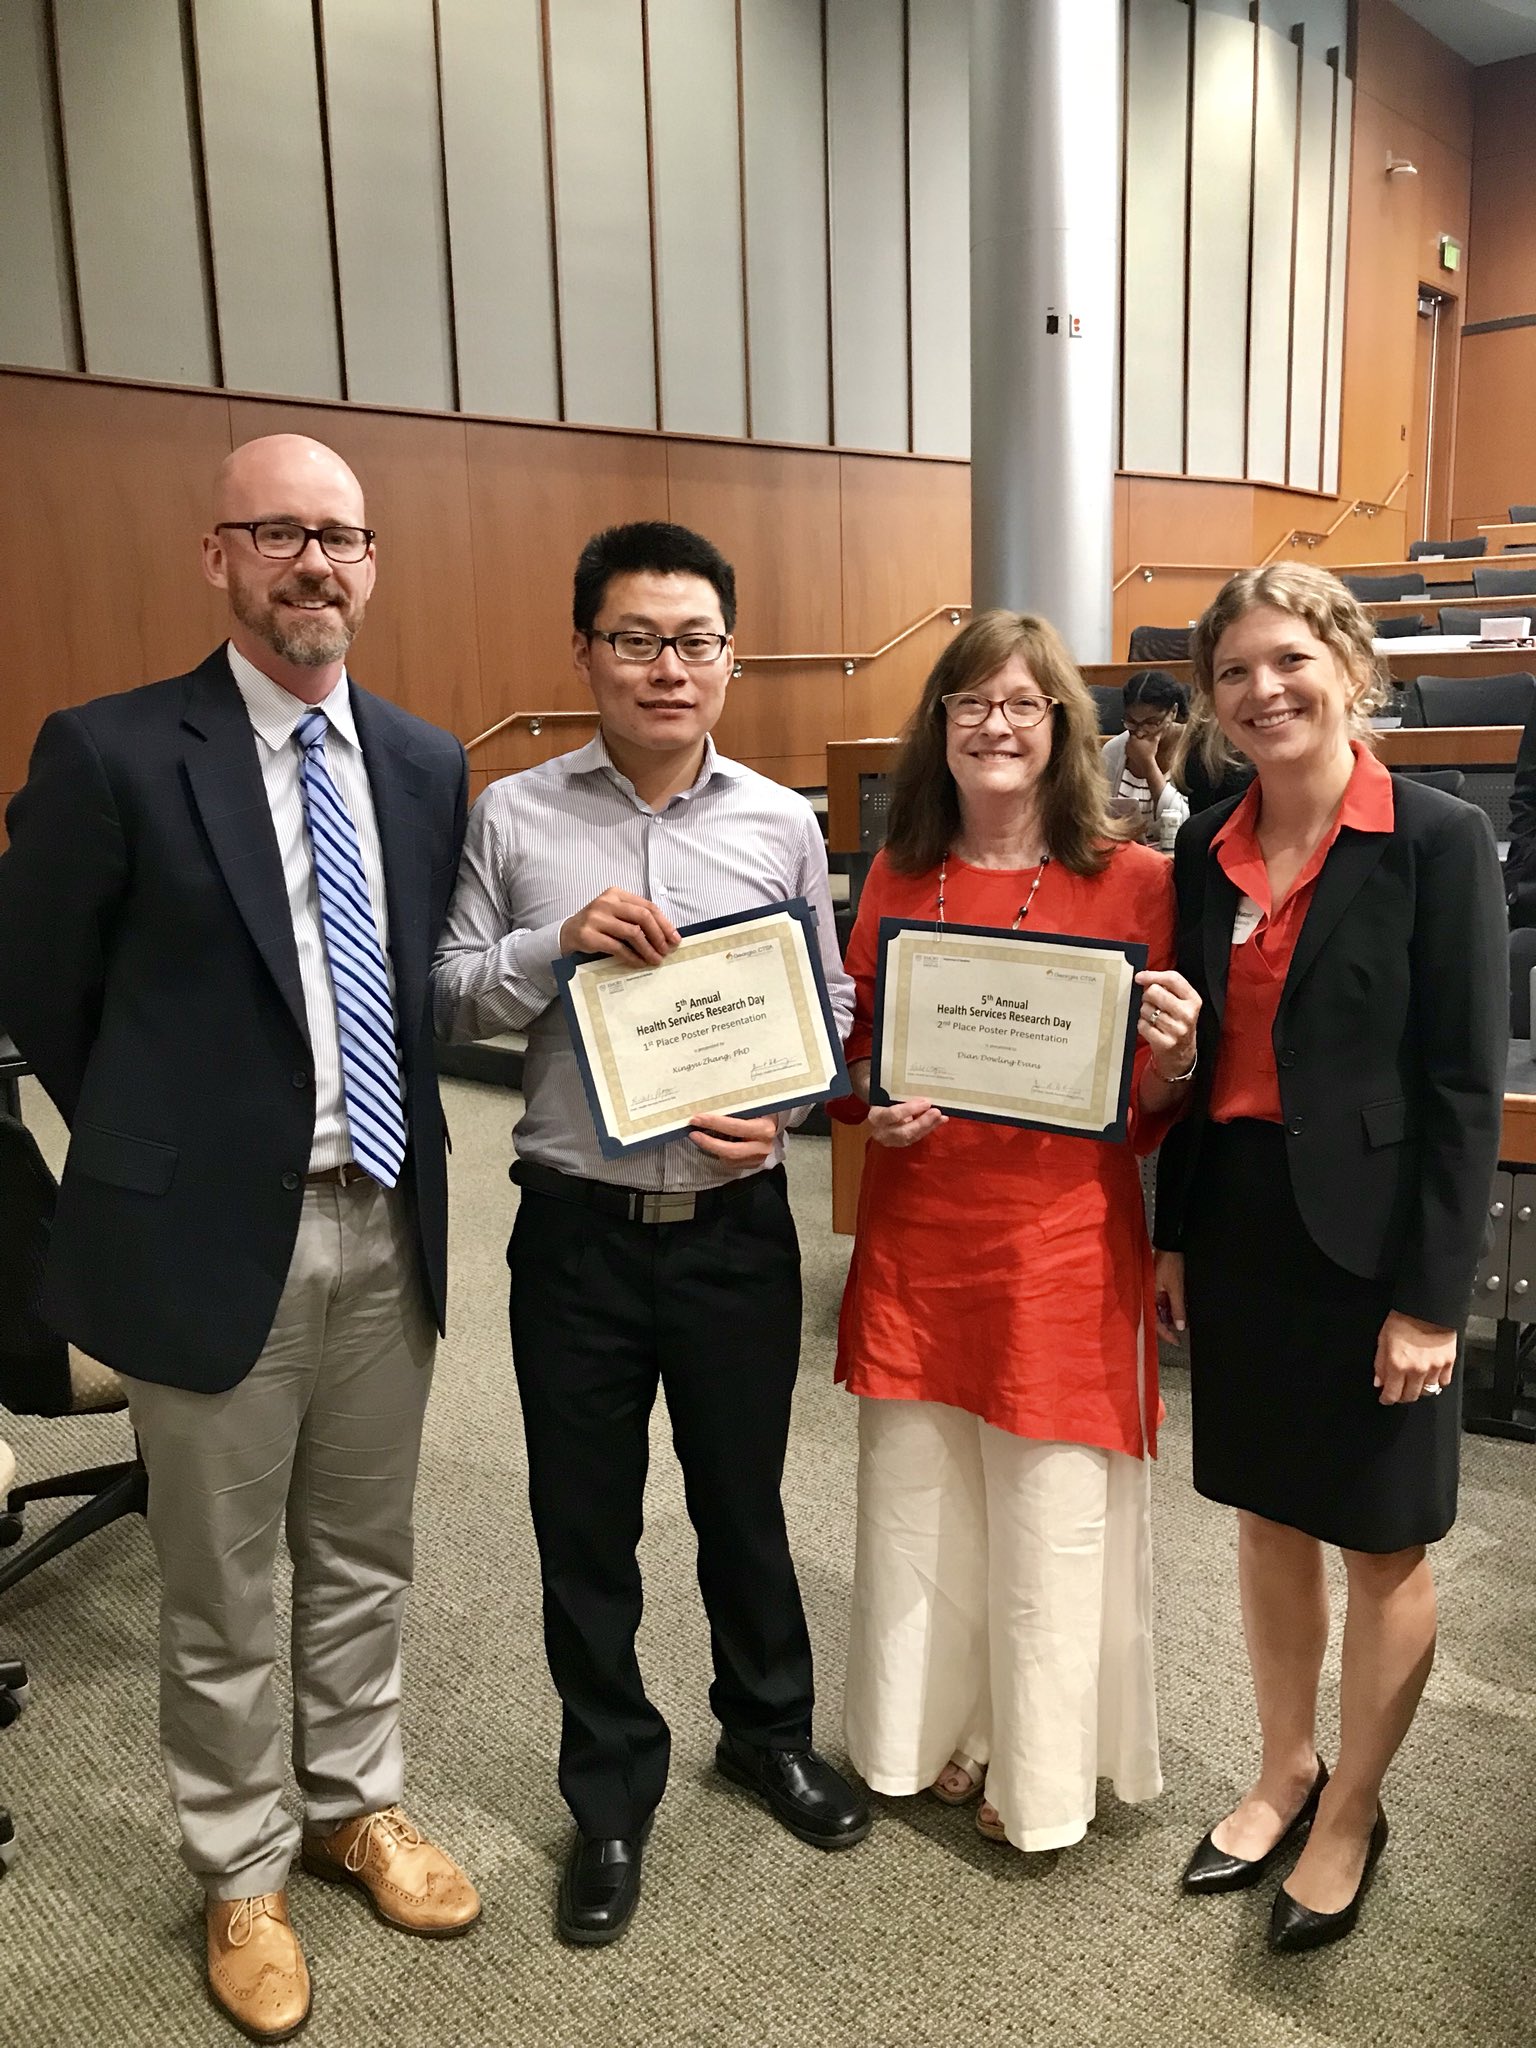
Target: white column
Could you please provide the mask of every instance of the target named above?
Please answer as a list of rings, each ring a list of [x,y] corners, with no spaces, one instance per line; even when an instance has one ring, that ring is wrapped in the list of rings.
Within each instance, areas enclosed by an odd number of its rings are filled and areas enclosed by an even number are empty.
[[[974,0],[971,53],[971,258],[973,597],[977,609],[998,605],[1040,612],[1060,628],[1078,661],[1108,661],[1111,647],[1120,198],[1121,20],[1120,0]]]

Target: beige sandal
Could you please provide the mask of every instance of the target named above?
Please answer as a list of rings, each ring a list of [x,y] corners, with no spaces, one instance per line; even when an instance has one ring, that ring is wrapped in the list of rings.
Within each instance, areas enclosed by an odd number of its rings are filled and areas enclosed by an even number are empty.
[[[986,1765],[958,1751],[948,1762],[930,1788],[934,1797],[947,1806],[962,1808],[984,1791]],[[946,1775],[956,1770],[966,1779],[963,1787],[949,1787],[944,1782]]]
[[[1007,1845],[1008,1838],[1004,1824],[997,1812],[983,1801],[977,1812],[975,1824],[978,1832],[989,1841]]]

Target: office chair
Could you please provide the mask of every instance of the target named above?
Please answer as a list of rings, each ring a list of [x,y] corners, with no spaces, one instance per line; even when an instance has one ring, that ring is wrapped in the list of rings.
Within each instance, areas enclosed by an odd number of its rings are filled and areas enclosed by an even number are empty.
[[[1098,729],[1101,735],[1111,736],[1123,730],[1123,686],[1106,684],[1089,684],[1089,691],[1095,702],[1098,719]]]
[[[1536,967],[1536,926],[1528,926],[1511,931],[1509,939],[1510,979],[1510,1036],[1515,1039],[1529,1040],[1531,1036],[1531,1015],[1530,986],[1532,969]]]
[[[1463,796],[1467,777],[1461,769],[1448,768],[1394,768],[1391,772],[1399,780],[1410,781],[1458,798]]]
[[[52,1416],[120,1410],[127,1404],[118,1375],[73,1349],[41,1319],[38,1305],[57,1188],[32,1134],[17,1120],[0,1115],[0,1402],[14,1413]],[[20,1541],[25,1507],[34,1500],[84,1498],[82,1504],[0,1569],[0,1594],[82,1538],[126,1515],[145,1512],[148,1476],[137,1454],[132,1459],[6,1490],[0,1521],[0,1547]]]
[[[1523,615],[1508,609],[1469,610],[1464,608],[1441,608],[1438,614],[1438,625],[1441,635],[1455,636],[1470,635],[1476,638],[1482,634],[1484,619]],[[1536,568],[1531,573],[1536,579]]]
[[[1362,604],[1429,595],[1423,574],[1407,572],[1381,576],[1357,575],[1341,570],[1340,580]]]
[[[1522,672],[1479,678],[1450,678],[1422,675],[1404,689],[1402,722],[1405,727],[1523,726],[1536,705],[1536,675]]]
[[[1428,628],[1425,619],[1420,614],[1377,618],[1373,622],[1373,637],[1381,639],[1402,638],[1428,633]]]
[[[1509,507],[1509,515],[1510,523],[1515,524],[1536,523],[1536,505],[1530,504],[1514,505]]]
[[[1428,556],[1449,559],[1461,559],[1485,555],[1487,551],[1487,535],[1480,535],[1470,539],[1444,541],[1425,539],[1409,544],[1408,559],[1415,560]]]
[[[1534,595],[1532,586],[1536,581],[1536,566],[1524,567],[1490,567],[1478,566],[1473,571],[1476,594],[1480,598],[1502,598]]]
[[[1170,661],[1184,661],[1189,659],[1190,629],[1139,625],[1132,629],[1129,640],[1128,657],[1131,662],[1141,664],[1155,664]]]

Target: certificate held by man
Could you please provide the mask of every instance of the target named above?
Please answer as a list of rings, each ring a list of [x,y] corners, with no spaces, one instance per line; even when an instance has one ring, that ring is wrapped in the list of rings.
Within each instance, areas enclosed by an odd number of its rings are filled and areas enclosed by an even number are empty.
[[[603,1155],[613,1157],[674,1137],[698,1114],[760,1115],[814,1103],[847,1092],[849,1084],[814,937],[814,912],[802,897],[682,929],[677,947],[657,966],[638,967],[607,956],[567,956],[554,966]]]
[[[881,920],[870,1097],[876,1103],[924,1099],[951,1114],[1112,1141],[1124,1138],[1140,995],[1134,977],[1147,963],[1145,945],[887,918]]]

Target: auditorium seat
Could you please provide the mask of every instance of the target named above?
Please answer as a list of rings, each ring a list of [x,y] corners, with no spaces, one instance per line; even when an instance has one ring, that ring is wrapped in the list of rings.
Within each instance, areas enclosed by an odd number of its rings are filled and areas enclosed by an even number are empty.
[[[1098,718],[1098,730],[1103,735],[1113,735],[1122,731],[1124,725],[1123,708],[1123,687],[1119,685],[1103,684],[1089,684],[1089,692],[1095,702]]]
[[[1486,555],[1488,542],[1486,535],[1480,535],[1469,539],[1457,540],[1439,540],[1425,539],[1409,544],[1408,559],[1413,560],[1424,558],[1460,559]]]
[[[1531,585],[1536,582],[1536,567],[1478,567],[1473,570],[1476,594],[1480,598],[1492,597],[1497,598],[1533,595]]]
[[[1373,621],[1373,632],[1375,637],[1381,639],[1402,638],[1425,634],[1430,630],[1423,615],[1414,615],[1379,617]]]
[[[1163,662],[1189,660],[1191,629],[1139,625],[1132,629],[1129,640],[1128,659],[1134,663],[1156,664]]]
[[[1517,524],[1536,523],[1536,504],[1510,505],[1509,510],[1510,523]]]
[[[1481,635],[1485,618],[1524,616],[1517,610],[1506,607],[1475,611],[1462,608],[1441,608],[1438,614],[1439,633],[1446,636]]]
[[[1429,595],[1422,573],[1404,572],[1379,576],[1353,574],[1342,569],[1339,573],[1341,581],[1361,603],[1383,602]]]
[[[1407,685],[1403,693],[1402,724],[1406,727],[1524,726],[1536,704],[1536,676],[1523,671],[1487,677],[1453,678],[1423,675]]]

